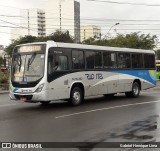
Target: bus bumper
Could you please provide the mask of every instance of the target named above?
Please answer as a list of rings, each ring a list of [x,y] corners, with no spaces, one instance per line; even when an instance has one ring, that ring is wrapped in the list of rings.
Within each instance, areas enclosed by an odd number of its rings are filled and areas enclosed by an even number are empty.
[[[9,95],[11,100],[21,101],[28,102],[35,102],[44,101],[48,101],[46,91],[42,91],[38,93],[27,93],[29,94],[21,93],[16,93],[10,92],[10,94]]]

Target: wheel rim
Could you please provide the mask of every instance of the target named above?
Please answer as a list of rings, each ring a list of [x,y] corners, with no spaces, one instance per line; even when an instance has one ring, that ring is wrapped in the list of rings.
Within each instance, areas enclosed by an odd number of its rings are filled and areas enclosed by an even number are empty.
[[[136,95],[138,95],[139,91],[139,87],[136,85],[134,85],[133,89],[133,93]]]
[[[80,98],[80,93],[77,91],[76,90],[73,94],[73,98],[75,101],[75,103],[79,102],[81,97]]]

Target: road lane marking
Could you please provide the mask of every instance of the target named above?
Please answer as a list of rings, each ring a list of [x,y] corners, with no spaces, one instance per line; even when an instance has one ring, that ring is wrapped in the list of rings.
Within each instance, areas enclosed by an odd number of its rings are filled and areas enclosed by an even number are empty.
[[[73,114],[68,114],[55,117],[55,119],[57,119],[71,116],[83,114],[94,112],[106,110],[118,108],[126,107],[139,105],[148,104],[156,103],[160,103],[160,100],[156,100],[158,101],[146,102],[139,103],[129,104],[118,106],[116,106],[105,108],[96,109],[87,111],[72,113]]]
[[[0,107],[2,107],[13,106],[17,104],[6,104],[4,105],[0,105]]]

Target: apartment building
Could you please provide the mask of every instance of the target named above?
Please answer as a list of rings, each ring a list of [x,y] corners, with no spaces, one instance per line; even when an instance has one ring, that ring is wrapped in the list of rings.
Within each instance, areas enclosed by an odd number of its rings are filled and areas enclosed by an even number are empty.
[[[100,27],[92,25],[88,25],[86,26],[82,26],[80,31],[82,32],[80,32],[81,42],[89,38],[95,38],[100,39],[101,37],[101,31]]]
[[[45,28],[45,12],[43,10],[39,9],[23,9],[22,11],[21,9],[20,16],[20,27],[17,29],[13,29],[11,32],[11,39],[14,39],[12,40],[19,38],[21,36],[29,35],[36,36],[44,36],[46,35]]]
[[[75,42],[80,42],[80,3],[74,0],[55,0],[57,1],[51,0],[46,0],[45,6],[46,22],[46,35],[50,35],[56,31],[57,30],[65,32],[65,31],[69,31],[69,33],[75,40]]]

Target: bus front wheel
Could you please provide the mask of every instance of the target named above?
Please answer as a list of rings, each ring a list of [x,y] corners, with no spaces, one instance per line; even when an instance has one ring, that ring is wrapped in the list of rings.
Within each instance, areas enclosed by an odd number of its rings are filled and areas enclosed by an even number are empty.
[[[134,82],[132,86],[132,91],[131,92],[127,92],[124,94],[128,97],[132,97],[135,98],[139,96],[140,92],[140,86],[138,82]]]
[[[74,87],[71,92],[69,103],[74,106],[77,106],[81,104],[83,100],[83,96],[82,91],[79,87]]]

